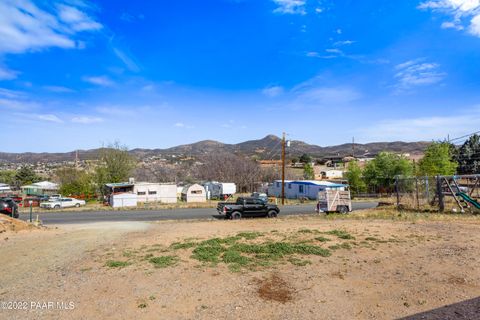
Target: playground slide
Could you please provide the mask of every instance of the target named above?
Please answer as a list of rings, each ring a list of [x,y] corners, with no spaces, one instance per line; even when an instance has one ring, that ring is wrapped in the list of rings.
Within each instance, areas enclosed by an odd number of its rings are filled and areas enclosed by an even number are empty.
[[[480,209],[480,203],[473,199],[468,195],[468,194],[460,192],[456,195],[462,198],[467,202],[473,205],[478,209]]]

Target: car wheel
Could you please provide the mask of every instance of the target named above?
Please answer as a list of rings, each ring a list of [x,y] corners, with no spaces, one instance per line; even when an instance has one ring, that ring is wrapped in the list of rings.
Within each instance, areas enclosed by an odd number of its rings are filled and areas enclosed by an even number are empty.
[[[272,210],[268,212],[267,217],[270,218],[276,218],[278,214],[275,210]]]
[[[347,206],[339,206],[338,208],[337,206],[337,211],[341,214],[347,214],[348,212],[349,211]]]
[[[75,207],[79,208],[80,206],[80,204],[78,203],[74,205],[76,206]]]
[[[231,219],[233,220],[237,220],[242,218],[242,216],[240,212],[233,212],[231,215]]]
[[[55,209],[60,209],[60,206],[59,205],[55,205],[54,208]]]

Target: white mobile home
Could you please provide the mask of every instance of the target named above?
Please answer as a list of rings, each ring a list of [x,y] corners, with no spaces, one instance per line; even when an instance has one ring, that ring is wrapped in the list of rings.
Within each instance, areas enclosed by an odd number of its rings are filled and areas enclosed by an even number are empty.
[[[189,202],[206,202],[206,195],[205,188],[202,186],[198,184],[194,184],[192,185],[186,186],[183,188],[181,198],[182,196],[182,201]]]
[[[338,190],[343,191],[349,188],[347,185],[334,183],[326,181],[299,180],[295,181],[289,180],[285,180],[285,197],[289,199],[308,198],[308,199],[317,200],[319,191],[332,190]],[[281,197],[282,189],[282,180],[276,180],[269,186],[268,191],[268,196]]]
[[[321,172],[322,179],[342,179],[343,177],[343,171],[339,170],[327,170]]]
[[[139,202],[152,202],[173,203],[177,203],[177,188],[176,184],[158,183],[140,182],[136,182],[134,186],[133,192],[137,195]]]
[[[223,183],[214,181],[210,181],[203,184],[204,187],[206,191],[207,199],[222,199],[226,196],[229,197],[236,193],[236,184],[234,183]]]

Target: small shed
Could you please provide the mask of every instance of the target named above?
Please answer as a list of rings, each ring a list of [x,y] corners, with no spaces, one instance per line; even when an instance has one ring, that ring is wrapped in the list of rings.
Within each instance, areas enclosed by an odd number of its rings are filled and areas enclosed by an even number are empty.
[[[181,194],[182,201],[189,202],[206,202],[206,195],[205,188],[202,186],[198,184],[192,184],[194,185],[185,186],[182,191],[182,196]]]
[[[111,194],[109,198],[109,202],[110,206],[114,208],[129,207],[136,207],[138,201],[137,194],[131,193],[118,193],[116,194]]]

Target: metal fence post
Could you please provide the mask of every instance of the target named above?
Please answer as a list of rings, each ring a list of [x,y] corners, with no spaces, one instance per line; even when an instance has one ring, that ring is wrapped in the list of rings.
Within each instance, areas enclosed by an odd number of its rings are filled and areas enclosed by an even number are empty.
[[[397,208],[398,210],[400,206],[400,202],[399,185],[399,178],[397,175],[395,178],[395,187],[397,202]]]
[[[444,205],[444,197],[442,189],[442,185],[441,176],[436,176],[436,187],[437,195],[439,202],[439,212],[442,213],[443,213],[445,208]]]
[[[418,184],[418,177],[415,177],[415,181],[416,195],[417,210],[419,211],[420,209],[419,195]]]

